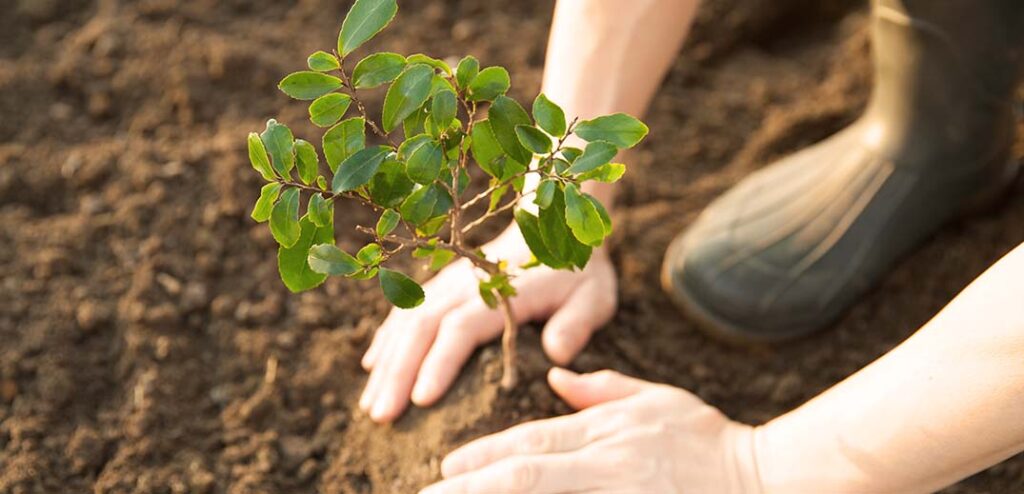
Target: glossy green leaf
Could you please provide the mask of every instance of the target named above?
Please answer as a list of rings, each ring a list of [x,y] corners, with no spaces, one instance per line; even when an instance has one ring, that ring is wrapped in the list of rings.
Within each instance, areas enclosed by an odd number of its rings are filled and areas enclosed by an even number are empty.
[[[404,200],[399,209],[402,217],[414,225],[418,226],[434,216],[433,213],[440,197],[437,187],[432,185],[421,187],[415,190]]]
[[[471,134],[471,152],[475,160],[480,168],[493,177],[500,178],[500,174],[493,169],[492,164],[497,158],[505,154],[494,135],[489,120],[485,119],[478,122],[474,125]]]
[[[318,227],[305,215],[298,224],[300,228],[300,237],[291,247],[280,247],[278,253],[278,266],[280,275],[286,286],[291,292],[300,292],[314,288],[324,282],[326,275],[314,271],[308,262],[310,251],[313,245],[330,243],[334,241],[333,225]]]
[[[270,226],[272,234],[275,239],[281,246],[290,247],[294,245],[299,239],[301,231],[298,219],[299,199],[299,190],[295,188],[289,188],[282,193],[280,199],[272,210],[270,220]]]
[[[459,63],[456,69],[456,80],[459,88],[465,90],[477,75],[479,72],[479,62],[474,56],[465,56]]]
[[[567,184],[564,191],[566,223],[579,241],[590,246],[600,246],[603,242],[606,230],[601,216],[592,203],[583,196],[575,184]]]
[[[383,52],[373,54],[360,61],[355,67],[352,74],[352,83],[357,88],[372,88],[393,81],[403,70],[406,66],[406,57],[396,53]]]
[[[301,71],[287,75],[278,85],[279,89],[289,96],[296,99],[303,100],[313,100],[330,92],[342,87],[342,82],[339,78],[323,73],[312,71]]]
[[[567,266],[571,265],[580,268],[584,267],[590,256],[592,248],[578,241],[567,224],[565,203],[563,191],[556,188],[549,208],[539,210],[539,223],[541,237],[551,254]]]
[[[522,209],[516,209],[514,213],[514,217],[518,227],[533,256],[542,263],[550,267],[557,269],[561,269],[567,267],[568,263],[556,257],[548,248],[544,242],[540,232],[539,220],[538,217]]]
[[[433,138],[428,134],[419,134],[408,138],[398,147],[398,159],[403,160],[408,160],[412,153],[428,142],[432,142]]]
[[[536,191],[536,196],[534,201],[537,206],[542,209],[548,208],[551,204],[555,193],[559,185],[553,180],[545,179],[540,182]]]
[[[498,96],[494,101],[488,112],[488,119],[494,136],[502,148],[511,158],[520,163],[529,163],[533,157],[531,152],[522,146],[515,131],[516,125],[531,125],[531,118],[517,101],[505,96]]]
[[[583,197],[592,204],[597,211],[600,217],[604,227],[604,236],[606,237],[612,233],[612,223],[610,215],[601,202],[589,194],[583,194]]]
[[[423,105],[428,97],[434,72],[431,67],[421,64],[415,64],[407,67],[389,88],[385,97],[382,118],[382,124],[385,132],[389,132]]]
[[[319,244],[310,248],[308,256],[308,263],[312,271],[326,275],[345,276],[350,276],[363,269],[362,265],[354,257],[335,246],[331,244]]]
[[[301,181],[306,184],[310,184],[315,181],[319,171],[319,158],[314,146],[305,140],[297,139],[294,144],[295,148],[296,160],[298,173]]]
[[[431,57],[421,53],[417,53],[409,56],[407,60],[409,64],[423,64],[429,66],[434,69],[441,71],[447,75],[451,75],[452,72],[450,66],[442,60]]]
[[[598,167],[577,176],[578,181],[594,180],[607,183],[612,183],[617,181],[624,175],[626,168],[625,164],[615,163],[610,163]]]
[[[582,155],[574,161],[567,172],[571,174],[575,174],[584,173],[606,164],[615,157],[619,150],[612,144],[602,141],[588,143]]]
[[[333,225],[333,202],[325,198],[319,193],[313,193],[310,198],[307,210],[307,214],[315,225],[321,226]]]
[[[444,159],[442,147],[438,142],[432,140],[416,148],[409,156],[407,162],[407,171],[409,178],[418,183],[423,184],[428,184],[437,179],[440,174]]]
[[[265,185],[261,188],[260,195],[250,215],[253,220],[261,223],[266,221],[270,218],[273,207],[279,196],[282,184],[278,183],[270,183]]]
[[[553,144],[551,138],[542,131],[531,125],[516,125],[515,130],[520,143],[528,150],[535,154],[545,154],[550,153]]]
[[[447,129],[457,115],[457,102],[455,93],[446,89],[435,94],[432,99],[431,112],[430,116],[435,124],[442,128]]]
[[[565,146],[561,148],[561,154],[564,159],[569,163],[573,163],[584,151],[580,149],[575,147]]]
[[[368,183],[377,171],[391,149],[386,146],[372,146],[361,150],[348,157],[339,167],[332,183],[332,190],[336,193],[352,190]]]
[[[403,121],[403,131],[406,139],[425,133],[425,123],[428,113],[425,107],[414,112]]]
[[[380,262],[383,250],[380,244],[375,243],[371,243],[366,245],[356,253],[356,259],[365,266],[375,266]]]
[[[566,118],[563,110],[556,104],[550,100],[542,93],[537,96],[533,103],[532,112],[537,125],[549,134],[556,137],[562,137],[565,135],[567,128]]]
[[[365,120],[361,117],[355,117],[343,121],[334,126],[323,135],[323,148],[325,156],[332,173],[336,173],[340,164],[354,153],[364,148],[365,144]]]
[[[435,249],[431,257],[431,261],[429,267],[429,269],[436,271],[441,269],[451,262],[455,258],[456,254],[454,252],[444,249]]]
[[[322,51],[316,51],[308,57],[307,62],[310,69],[320,72],[327,72],[340,68],[340,64],[337,58],[332,54]]]
[[[488,67],[479,72],[472,80],[469,84],[467,90],[468,98],[472,101],[493,101],[498,97],[505,94],[510,87],[510,79],[507,70],[501,67]]]
[[[433,217],[422,223],[416,229],[418,234],[422,236],[432,236],[437,234],[448,218],[447,214]]]
[[[268,154],[259,134],[252,132],[248,136],[247,140],[248,148],[248,154],[251,165],[265,180],[272,181],[276,179],[270,161]]]
[[[386,160],[380,167],[368,186],[368,190],[373,202],[384,207],[398,207],[412,191],[415,185],[407,176],[404,164],[394,160]]]
[[[394,18],[398,9],[396,0],[356,0],[344,19],[338,38],[337,51],[344,57],[377,34]]]
[[[266,129],[260,136],[263,143],[272,160],[271,164],[278,174],[284,178],[288,178],[290,170],[294,167],[294,155],[293,146],[294,138],[291,131],[287,126],[280,124],[274,119],[269,119],[266,125]]]
[[[385,209],[376,225],[376,232],[378,236],[383,237],[391,233],[397,226],[400,220],[400,215],[394,209]]]
[[[395,306],[404,309],[409,309],[422,304],[425,299],[425,295],[420,285],[405,275],[399,272],[383,268],[381,268],[378,275],[380,282],[381,288],[386,298]]]
[[[575,128],[574,133],[588,142],[601,141],[609,142],[620,148],[631,148],[643,139],[648,134],[648,127],[637,119],[624,113],[617,113],[580,122]]]
[[[488,212],[494,211],[499,205],[501,200],[508,191],[510,186],[506,184],[496,189],[490,194],[488,208]]]
[[[316,99],[310,106],[308,110],[311,122],[320,127],[328,127],[333,125],[341,119],[348,109],[352,100],[349,95],[340,93],[330,93]]]

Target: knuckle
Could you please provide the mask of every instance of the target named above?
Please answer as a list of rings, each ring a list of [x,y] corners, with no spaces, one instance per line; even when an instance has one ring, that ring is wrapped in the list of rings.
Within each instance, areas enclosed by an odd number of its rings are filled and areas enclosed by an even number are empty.
[[[532,430],[526,432],[521,438],[521,440],[517,443],[517,447],[521,453],[525,454],[543,452],[549,451],[553,445],[553,439],[549,433],[538,430]]]

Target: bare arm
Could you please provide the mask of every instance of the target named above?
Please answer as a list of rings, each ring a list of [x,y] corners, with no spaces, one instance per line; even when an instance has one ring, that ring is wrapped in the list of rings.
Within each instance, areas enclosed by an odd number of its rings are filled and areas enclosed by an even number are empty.
[[[699,2],[694,0],[558,0],[547,51],[542,91],[565,110],[567,117],[585,119],[609,113],[623,112],[639,117],[643,116],[662,80],[674,61],[685,38]],[[597,184],[590,192],[608,205],[613,195],[611,185]]]
[[[805,405],[767,424],[755,433],[759,469],[766,492],[851,491],[890,492],[933,491],[998,462],[1024,449],[1024,251],[1022,244],[976,280],[920,331],[894,350]]]

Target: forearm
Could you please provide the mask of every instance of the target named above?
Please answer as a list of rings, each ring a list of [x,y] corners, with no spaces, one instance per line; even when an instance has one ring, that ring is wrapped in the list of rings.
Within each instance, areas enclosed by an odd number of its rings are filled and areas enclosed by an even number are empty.
[[[1021,245],[981,276],[913,337],[872,364],[801,407],[761,427],[756,434],[757,463],[765,492],[931,492],[1024,450],[1024,328],[1024,249]]]
[[[584,119],[617,112],[623,112],[642,118],[665,74],[671,66],[686,35],[698,4],[698,0],[559,0],[556,7],[547,51],[542,91],[564,109],[568,118],[578,117]],[[587,190],[606,203],[610,203],[613,191],[608,184],[587,184]]]

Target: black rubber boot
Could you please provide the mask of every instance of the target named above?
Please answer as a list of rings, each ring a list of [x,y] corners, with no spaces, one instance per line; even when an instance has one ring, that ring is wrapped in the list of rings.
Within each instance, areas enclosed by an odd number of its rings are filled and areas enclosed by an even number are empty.
[[[875,72],[874,91],[868,109],[858,121],[824,141],[758,171],[711,204],[690,229],[674,241],[667,252],[662,275],[663,284],[675,301],[711,333],[742,341],[772,341],[803,335],[829,327],[867,290],[879,282],[900,259],[947,222],[997,196],[1014,180],[1018,167],[1011,154],[1015,121],[1013,101],[1022,59],[1021,37],[1024,32],[1024,0],[876,0],[873,5],[871,32]]]

